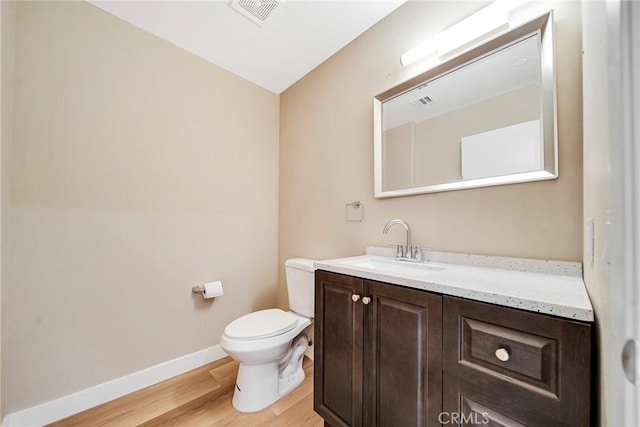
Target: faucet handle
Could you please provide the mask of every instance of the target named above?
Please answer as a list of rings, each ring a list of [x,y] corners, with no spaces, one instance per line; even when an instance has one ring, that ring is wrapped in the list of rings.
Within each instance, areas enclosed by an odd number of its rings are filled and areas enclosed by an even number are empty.
[[[404,252],[403,245],[387,245],[396,249],[396,258],[402,257]]]
[[[421,262],[424,262],[425,260],[425,254],[422,252],[425,250],[431,250],[431,248],[427,247],[420,246],[416,246],[415,249],[415,259]]]

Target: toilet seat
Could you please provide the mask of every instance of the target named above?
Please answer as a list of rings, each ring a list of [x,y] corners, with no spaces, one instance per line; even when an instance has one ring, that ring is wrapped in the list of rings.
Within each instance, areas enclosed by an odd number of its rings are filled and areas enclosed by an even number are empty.
[[[236,340],[245,341],[263,339],[283,334],[293,329],[298,322],[298,317],[279,309],[268,309],[247,314],[233,321],[225,328],[224,333],[227,337]]]

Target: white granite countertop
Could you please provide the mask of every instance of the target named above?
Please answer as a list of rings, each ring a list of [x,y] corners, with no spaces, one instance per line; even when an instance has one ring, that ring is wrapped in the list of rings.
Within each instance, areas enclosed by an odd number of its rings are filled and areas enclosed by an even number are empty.
[[[594,313],[582,277],[582,269],[579,263],[562,262],[430,252],[425,253],[426,263],[417,264],[394,260],[389,254],[388,249],[367,248],[368,255],[314,262],[314,266],[318,269],[448,295],[571,319],[590,322],[594,321]]]

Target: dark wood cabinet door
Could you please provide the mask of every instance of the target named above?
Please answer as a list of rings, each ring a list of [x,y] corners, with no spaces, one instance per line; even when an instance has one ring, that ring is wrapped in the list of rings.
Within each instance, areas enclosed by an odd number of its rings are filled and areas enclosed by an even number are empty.
[[[314,365],[314,410],[329,424],[334,427],[345,426],[362,426],[363,367],[362,362],[363,328],[363,305],[360,298],[363,294],[363,280],[322,271],[316,271],[314,332],[315,336]],[[353,295],[358,295],[358,300],[354,301]]]
[[[417,427],[441,425],[438,418],[442,408],[442,359],[441,355],[442,333],[442,297],[427,292],[374,282],[365,281],[365,294],[372,299],[365,306],[364,373],[364,421],[366,426]]]

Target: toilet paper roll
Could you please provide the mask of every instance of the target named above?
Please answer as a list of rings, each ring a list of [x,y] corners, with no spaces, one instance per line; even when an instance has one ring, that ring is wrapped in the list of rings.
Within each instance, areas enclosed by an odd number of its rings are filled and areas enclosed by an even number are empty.
[[[218,297],[223,295],[223,285],[221,281],[214,281],[203,284],[204,288],[203,297],[206,299],[211,298]]]

